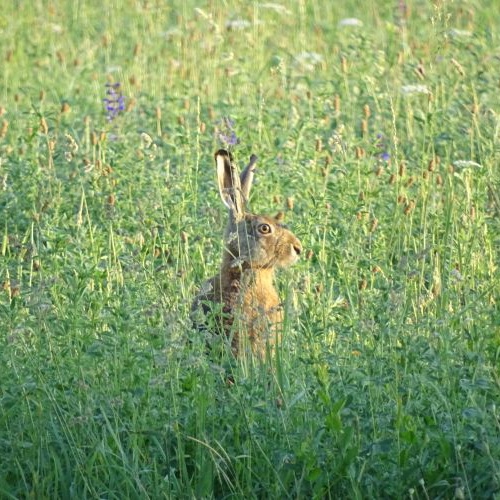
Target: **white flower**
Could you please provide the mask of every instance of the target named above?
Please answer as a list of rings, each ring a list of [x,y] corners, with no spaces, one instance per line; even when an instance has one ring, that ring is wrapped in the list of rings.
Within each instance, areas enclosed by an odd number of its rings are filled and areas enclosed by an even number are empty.
[[[63,27],[60,25],[55,23],[51,23],[51,26],[50,24],[53,33],[57,34],[61,34],[63,31]]]
[[[182,36],[183,34],[182,30],[176,27],[174,27],[160,33],[160,37],[161,36],[168,39],[173,39],[171,38]]]
[[[149,134],[143,132],[140,136],[141,140],[142,147],[145,149],[147,149],[153,144],[153,140]]]
[[[429,94],[431,93],[429,89],[426,85],[420,84],[411,84],[409,85],[403,85],[401,88],[402,93],[406,95],[419,94]]]
[[[338,24],[340,26],[363,26],[363,22],[359,19],[355,18],[345,18],[341,20],[340,20]]]
[[[478,163],[471,160],[456,160],[453,162],[453,166],[460,170],[461,169],[470,168],[468,167],[478,168],[482,168],[482,165]]]
[[[232,30],[243,30],[248,28],[252,26],[252,23],[249,21],[241,19],[237,19],[235,20],[227,21],[225,25],[227,29]]]
[[[308,62],[314,64],[318,64],[322,62],[323,60],[323,56],[315,52],[311,52],[305,51],[300,53],[295,56],[296,60],[302,62]]]
[[[295,56],[295,63],[302,68],[309,71],[313,71],[316,66],[323,63],[323,57],[320,53],[305,51],[300,53]]]
[[[284,5],[273,3],[262,3],[264,4],[260,4],[260,7],[264,9],[274,10],[276,12],[282,14],[287,14],[287,15],[291,14],[291,11],[287,9]]]
[[[458,29],[452,28],[448,33],[451,37],[456,38],[460,38],[460,37],[464,38],[473,36],[471,31]]]
[[[66,133],[65,136],[65,137],[67,140],[68,147],[70,151],[70,152],[74,153],[78,152],[79,147],[75,140],[70,134]]]

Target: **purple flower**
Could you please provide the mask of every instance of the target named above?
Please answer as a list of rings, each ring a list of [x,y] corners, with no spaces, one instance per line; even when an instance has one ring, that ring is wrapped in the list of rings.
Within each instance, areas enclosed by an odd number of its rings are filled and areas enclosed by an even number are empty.
[[[104,105],[105,103],[105,108],[107,119],[110,122],[117,118],[119,114],[125,111],[125,98],[121,91],[121,85],[118,81],[114,83],[106,83],[106,95],[107,97],[103,99]]]
[[[390,161],[391,156],[389,152],[387,151],[388,147],[387,143],[386,142],[385,137],[382,133],[378,133],[376,136],[376,140],[374,146],[376,150],[381,151],[375,155],[375,156],[381,160],[388,162],[389,161]]]
[[[399,0],[397,3],[394,14],[395,20],[396,25],[400,26],[404,26],[405,25],[408,18],[408,7],[406,2],[402,0]]]
[[[223,117],[216,125],[216,137],[223,145],[228,146],[234,146],[239,143],[239,139],[234,131],[234,127],[235,123],[231,118],[227,117]]]

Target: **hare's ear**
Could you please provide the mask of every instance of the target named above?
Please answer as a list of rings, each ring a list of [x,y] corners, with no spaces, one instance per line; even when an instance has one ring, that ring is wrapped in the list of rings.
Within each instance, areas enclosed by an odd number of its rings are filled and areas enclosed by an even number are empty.
[[[232,162],[232,157],[228,151],[221,149],[215,153],[219,191],[223,202],[230,211],[233,221],[238,222],[244,218],[244,210],[245,200],[242,192],[241,181],[236,167]]]
[[[255,171],[255,165],[258,159],[256,155],[252,154],[250,158],[249,163],[245,168],[242,173],[240,177],[242,192],[244,197],[245,203],[248,201]]]

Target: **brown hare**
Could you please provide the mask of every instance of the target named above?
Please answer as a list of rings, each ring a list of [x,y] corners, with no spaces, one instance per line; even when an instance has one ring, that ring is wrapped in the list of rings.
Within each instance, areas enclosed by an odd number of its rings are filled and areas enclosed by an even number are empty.
[[[296,262],[302,250],[301,241],[282,224],[282,214],[275,217],[250,214],[246,209],[255,170],[256,156],[252,155],[249,163],[240,176],[229,152],[221,149],[215,154],[219,191],[223,202],[229,210],[229,219],[225,233],[222,263],[218,274],[204,283],[192,306],[195,319],[199,326],[203,324],[224,334],[230,339],[232,352],[236,355],[251,351],[261,358],[265,356],[267,346],[272,347],[280,336],[280,324],[283,318],[282,306],[273,283],[275,268],[288,266]]]

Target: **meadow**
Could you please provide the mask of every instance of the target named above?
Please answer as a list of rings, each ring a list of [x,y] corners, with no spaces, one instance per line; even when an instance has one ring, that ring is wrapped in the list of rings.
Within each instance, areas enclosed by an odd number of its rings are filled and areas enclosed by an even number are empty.
[[[324,498],[500,499],[500,172],[500,11],[495,0],[377,1],[296,0],[280,3],[231,1],[87,0],[5,0],[0,19],[0,499]],[[222,233],[227,215],[217,191],[213,153],[221,146],[229,147],[240,166],[255,152],[260,160],[250,207],[261,214],[285,210],[287,222],[305,246],[299,263],[279,273],[278,284],[286,312],[283,341],[272,360],[207,354],[204,338],[191,326],[190,305],[202,282],[217,271],[223,246]]]

